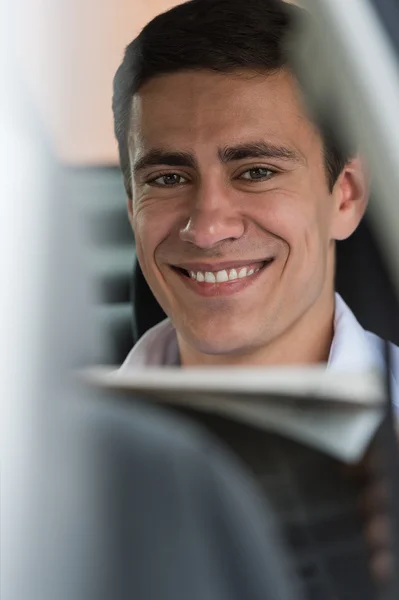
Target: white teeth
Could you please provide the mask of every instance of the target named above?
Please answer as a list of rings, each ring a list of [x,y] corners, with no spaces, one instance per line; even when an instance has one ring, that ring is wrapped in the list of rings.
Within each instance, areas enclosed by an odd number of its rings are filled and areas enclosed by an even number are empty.
[[[196,272],[192,271],[188,271],[190,278],[199,282],[216,283],[222,283],[250,276],[259,271],[262,267],[253,268],[243,267],[238,269],[221,270],[217,272],[206,271],[208,272],[198,271]]]
[[[229,277],[226,270],[221,270],[216,273],[216,281],[219,283],[224,282],[229,280]]]
[[[230,281],[233,280],[237,279],[237,273],[236,269],[231,269],[229,275],[229,277],[228,277]]]
[[[205,282],[212,283],[216,283],[216,278],[214,274],[215,273],[209,272],[205,272]]]

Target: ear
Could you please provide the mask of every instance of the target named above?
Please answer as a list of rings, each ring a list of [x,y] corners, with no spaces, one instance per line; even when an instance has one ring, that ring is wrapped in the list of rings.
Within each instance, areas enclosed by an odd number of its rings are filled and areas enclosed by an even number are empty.
[[[332,193],[334,204],[334,216],[332,228],[332,238],[336,240],[343,240],[349,237],[357,228],[366,210],[369,197],[369,191],[370,187],[369,176],[364,161],[360,156],[356,156],[347,163],[338,178],[334,186]]]

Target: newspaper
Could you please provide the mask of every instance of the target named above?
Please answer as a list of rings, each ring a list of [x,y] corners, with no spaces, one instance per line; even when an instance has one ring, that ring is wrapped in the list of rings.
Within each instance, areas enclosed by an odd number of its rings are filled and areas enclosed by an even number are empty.
[[[228,368],[194,368],[190,369],[168,368],[149,368],[122,372],[106,367],[97,367],[84,372],[84,380],[92,385],[115,392],[137,396],[161,404],[180,405],[225,416],[271,432],[275,432],[324,452],[347,463],[356,462],[361,459],[383,418],[384,412],[384,388],[381,375],[377,372],[339,373],[316,367],[258,369]]]

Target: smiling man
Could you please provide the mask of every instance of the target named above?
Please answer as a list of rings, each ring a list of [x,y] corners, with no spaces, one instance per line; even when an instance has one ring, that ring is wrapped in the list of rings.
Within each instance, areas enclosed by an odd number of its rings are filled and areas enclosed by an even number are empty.
[[[368,200],[368,182],[363,163],[357,155],[345,156],[316,127],[306,112],[298,84],[286,60],[284,42],[301,10],[277,0],[194,0],[169,11],[150,22],[128,48],[114,81],[114,119],[128,201],[129,216],[134,232],[138,259],[146,280],[169,319],[149,331],[133,349],[122,368],[144,365],[270,365],[328,363],[329,368],[359,369],[382,364],[382,350],[379,338],[363,330],[341,298],[334,293],[335,243],[353,234],[363,216]]]

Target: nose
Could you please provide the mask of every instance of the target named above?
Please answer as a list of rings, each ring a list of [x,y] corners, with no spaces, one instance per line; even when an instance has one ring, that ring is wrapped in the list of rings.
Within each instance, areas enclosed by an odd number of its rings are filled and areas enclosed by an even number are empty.
[[[203,187],[197,191],[190,213],[188,220],[185,225],[180,231],[180,240],[193,244],[202,249],[209,249],[223,241],[238,239],[244,234],[244,223],[239,211],[235,208],[233,200],[230,196],[229,190],[214,186]]]

